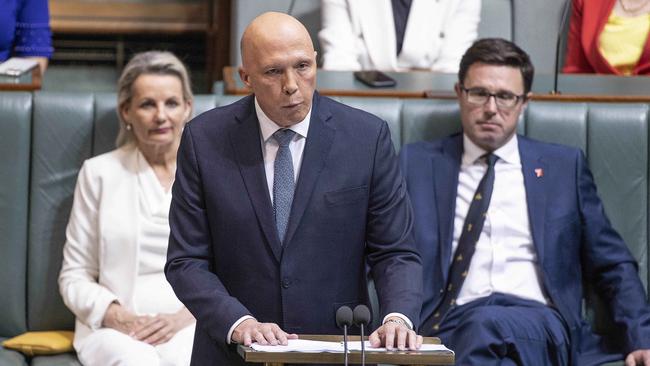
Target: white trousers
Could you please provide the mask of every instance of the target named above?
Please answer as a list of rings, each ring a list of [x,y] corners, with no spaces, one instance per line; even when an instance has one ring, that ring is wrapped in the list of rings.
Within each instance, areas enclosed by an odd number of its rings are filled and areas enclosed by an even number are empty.
[[[155,346],[136,340],[125,334],[110,328],[103,328],[93,332],[85,338],[77,352],[78,358],[83,365],[90,366],[186,366],[190,364],[195,326],[195,323],[184,328],[176,334],[168,342]]]

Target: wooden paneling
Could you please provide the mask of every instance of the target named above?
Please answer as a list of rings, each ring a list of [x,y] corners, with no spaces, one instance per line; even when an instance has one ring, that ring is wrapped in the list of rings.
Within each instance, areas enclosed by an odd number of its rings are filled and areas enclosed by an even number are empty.
[[[100,2],[77,0],[50,0],[51,25],[53,32],[70,33],[118,33],[122,34],[150,32],[174,34],[183,33],[206,33],[212,28],[212,1],[207,0],[187,2],[132,2],[106,1]]]
[[[125,45],[131,44],[133,40],[140,40],[144,37],[160,38],[165,36],[167,42],[184,39],[193,41],[198,40],[205,49],[204,58],[206,81],[207,88],[200,91],[209,92],[214,81],[221,78],[221,70],[228,60],[230,0],[49,0],[51,23],[51,27],[55,38],[72,38],[76,44],[96,41],[117,42],[116,52],[117,66],[121,67],[125,58]],[[59,56],[55,53],[54,59],[65,59],[70,62],[99,60],[80,54],[77,61],[71,51]],[[152,48],[163,48],[152,44]]]

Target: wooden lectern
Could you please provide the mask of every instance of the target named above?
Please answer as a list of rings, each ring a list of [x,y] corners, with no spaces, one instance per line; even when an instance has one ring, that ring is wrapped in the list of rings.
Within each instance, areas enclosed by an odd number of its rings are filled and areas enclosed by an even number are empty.
[[[249,347],[239,345],[237,349],[239,354],[246,362],[257,363],[262,363],[266,366],[281,366],[286,363],[299,364],[344,364],[344,357],[343,353],[331,353],[327,352],[315,353],[285,352],[258,352]],[[454,365],[454,353],[445,351],[437,352],[403,351],[381,352],[372,352],[366,351],[366,364],[375,364],[414,365]],[[338,342],[342,341],[343,336],[325,335],[300,335],[299,338],[309,340]],[[361,353],[358,351],[349,351],[349,364],[361,364]],[[439,338],[431,337],[424,337],[424,343],[429,344],[440,344]],[[359,341],[359,336],[349,336],[349,341]]]

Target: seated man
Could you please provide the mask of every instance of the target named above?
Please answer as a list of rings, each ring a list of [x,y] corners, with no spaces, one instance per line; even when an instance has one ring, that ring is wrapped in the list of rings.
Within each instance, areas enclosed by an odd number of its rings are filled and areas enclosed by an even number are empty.
[[[458,365],[484,365],[497,364],[540,365],[595,364],[623,358],[621,354],[608,354],[581,315],[582,280],[592,282],[607,302],[620,332],[612,335],[623,340],[628,365],[650,363],[650,314],[644,290],[637,274],[637,264],[607,218],[583,153],[575,148],[540,142],[516,135],[517,121],[529,98],[534,70],[527,54],[511,42],[499,39],[484,39],[474,43],[463,56],[455,89],[459,102],[463,132],[438,141],[418,143],[402,148],[401,161],[414,207],[416,240],[421,252],[425,276],[421,334],[440,337],[445,344],[456,350]]]

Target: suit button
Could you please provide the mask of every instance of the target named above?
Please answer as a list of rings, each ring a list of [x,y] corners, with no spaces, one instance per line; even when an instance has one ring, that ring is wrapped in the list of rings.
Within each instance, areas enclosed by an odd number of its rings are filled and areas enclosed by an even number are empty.
[[[282,288],[287,289],[290,287],[291,283],[291,281],[287,278],[286,278],[282,280],[281,284]]]

